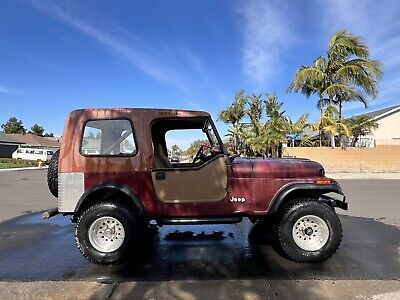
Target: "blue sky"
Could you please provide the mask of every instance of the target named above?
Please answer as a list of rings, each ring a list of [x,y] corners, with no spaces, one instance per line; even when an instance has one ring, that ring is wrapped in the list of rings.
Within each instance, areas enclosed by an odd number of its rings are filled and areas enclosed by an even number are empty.
[[[400,1],[349,0],[299,1],[107,1],[32,1],[1,1],[0,14],[0,124],[12,116],[22,119],[28,129],[36,122],[55,134],[61,134],[66,115],[71,110],[84,107],[157,107],[207,110],[216,118],[218,112],[230,104],[236,91],[243,89],[250,93],[277,93],[288,115],[295,118],[308,111],[312,120],[317,119],[316,98],[306,99],[302,94],[286,94],[285,91],[296,69],[303,64],[309,64],[318,56],[325,53],[327,41],[335,30],[346,29],[364,37],[370,48],[372,57],[384,61],[385,74],[380,86],[380,96],[370,104],[369,111],[400,103]],[[362,105],[348,104],[344,107],[347,115],[364,112]],[[222,134],[227,128],[219,123]]]

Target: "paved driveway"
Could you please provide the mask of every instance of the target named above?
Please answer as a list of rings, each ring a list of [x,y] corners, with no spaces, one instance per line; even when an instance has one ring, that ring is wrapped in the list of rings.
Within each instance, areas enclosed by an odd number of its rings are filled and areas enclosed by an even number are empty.
[[[118,266],[96,266],[86,261],[75,247],[73,235],[74,227],[66,217],[58,216],[47,221],[41,220],[40,213],[33,211],[55,206],[55,201],[45,187],[45,171],[17,171],[0,174],[0,216],[4,221],[0,225],[0,292],[0,298],[41,295],[51,298],[65,297],[76,298],[110,298],[202,299],[221,299],[228,298],[261,299],[281,297],[334,298],[373,297],[400,298],[400,203],[398,196],[400,180],[345,180],[341,182],[350,202],[350,210],[340,216],[344,229],[344,237],[342,246],[337,254],[327,262],[316,264],[300,264],[286,260],[276,253],[268,235],[263,234],[258,227],[247,221],[234,225],[182,226],[165,226],[159,229],[155,228],[143,244],[143,252],[138,255],[135,263]]]

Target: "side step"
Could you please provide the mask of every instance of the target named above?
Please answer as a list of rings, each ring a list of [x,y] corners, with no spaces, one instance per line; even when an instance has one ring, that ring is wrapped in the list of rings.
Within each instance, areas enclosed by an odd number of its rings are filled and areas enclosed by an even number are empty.
[[[163,218],[157,219],[157,223],[161,225],[185,225],[208,224],[232,224],[241,222],[243,218],[242,216],[234,216],[232,217],[189,217],[167,218]]]

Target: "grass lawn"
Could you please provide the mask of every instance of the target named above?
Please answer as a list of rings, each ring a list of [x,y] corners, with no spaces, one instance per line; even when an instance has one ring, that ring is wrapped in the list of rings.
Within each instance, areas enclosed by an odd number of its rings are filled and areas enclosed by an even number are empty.
[[[32,165],[18,164],[10,163],[6,163],[0,162],[0,169],[13,168],[19,168],[28,167],[32,167]]]

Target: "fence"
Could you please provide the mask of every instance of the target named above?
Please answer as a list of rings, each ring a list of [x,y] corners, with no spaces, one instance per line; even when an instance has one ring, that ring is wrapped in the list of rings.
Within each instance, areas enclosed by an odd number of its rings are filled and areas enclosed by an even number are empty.
[[[284,151],[284,156],[290,156],[308,158],[320,162],[325,168],[327,172],[342,172],[346,173],[351,172],[400,172],[400,146],[390,145],[392,146],[380,146],[373,148],[346,148],[346,151],[339,148],[334,149],[327,147],[302,147],[286,148]]]

